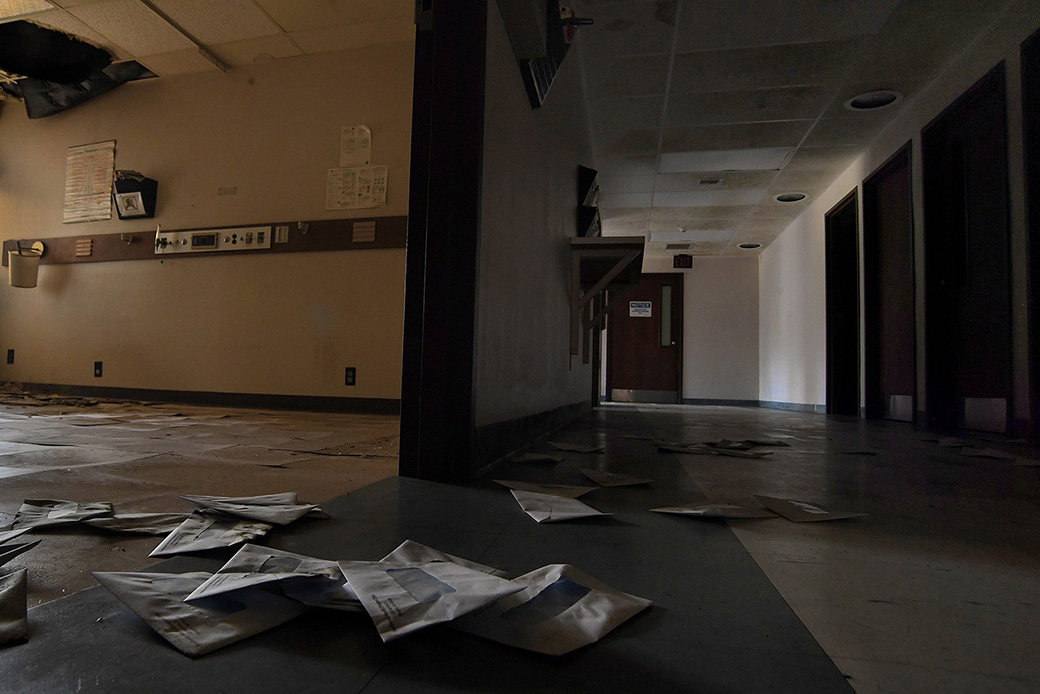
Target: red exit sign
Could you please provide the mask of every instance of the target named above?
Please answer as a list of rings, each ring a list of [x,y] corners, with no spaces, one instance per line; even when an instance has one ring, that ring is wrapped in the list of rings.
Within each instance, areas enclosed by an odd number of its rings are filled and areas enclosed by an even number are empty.
[[[673,268],[678,268],[685,269],[692,268],[692,264],[693,259],[692,255],[686,254],[676,254],[673,258]]]

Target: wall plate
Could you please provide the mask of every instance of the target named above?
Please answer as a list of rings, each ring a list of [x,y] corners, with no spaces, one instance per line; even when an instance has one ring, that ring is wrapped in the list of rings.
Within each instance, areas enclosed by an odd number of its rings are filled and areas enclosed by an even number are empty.
[[[221,229],[157,232],[155,242],[155,254],[199,253],[210,252],[267,249],[271,247],[271,227],[266,226]]]

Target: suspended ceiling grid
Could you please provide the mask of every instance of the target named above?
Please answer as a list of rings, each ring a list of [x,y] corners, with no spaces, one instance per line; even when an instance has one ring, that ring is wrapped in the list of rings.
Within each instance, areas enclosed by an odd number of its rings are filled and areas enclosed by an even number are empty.
[[[600,208],[604,235],[648,235],[647,255],[682,252],[698,255],[747,255],[761,251],[739,249],[739,243],[768,244],[845,170],[907,102],[976,37],[1017,3],[1006,0],[757,0],[717,3],[687,0],[575,0],[577,16],[594,18],[594,26],[581,28],[575,45],[583,65],[601,193]],[[853,112],[844,104],[857,94],[880,89],[898,90],[905,99],[875,112]],[[797,203],[778,203],[776,194],[802,192],[808,197]]]

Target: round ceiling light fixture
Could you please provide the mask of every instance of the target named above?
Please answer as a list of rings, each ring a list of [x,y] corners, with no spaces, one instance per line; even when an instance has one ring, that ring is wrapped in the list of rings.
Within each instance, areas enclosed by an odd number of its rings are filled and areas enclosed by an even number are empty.
[[[802,201],[807,198],[807,194],[800,192],[791,192],[777,195],[774,198],[775,201],[781,203],[793,203]]]
[[[762,244],[758,243],[750,242],[742,243],[738,244],[738,248],[747,250],[751,250],[761,248]]]
[[[855,111],[864,111],[881,109],[892,105],[902,100],[903,96],[900,92],[884,89],[859,94],[845,102],[845,107],[850,110]]]

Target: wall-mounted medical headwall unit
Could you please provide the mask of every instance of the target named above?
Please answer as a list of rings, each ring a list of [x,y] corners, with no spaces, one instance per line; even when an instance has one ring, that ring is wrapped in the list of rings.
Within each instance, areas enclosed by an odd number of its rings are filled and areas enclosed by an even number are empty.
[[[8,250],[16,249],[19,240],[24,247],[41,240],[46,244],[47,252],[40,260],[41,264],[62,264],[134,260],[224,256],[232,254],[248,254],[364,250],[405,247],[407,216],[370,218],[281,222],[258,225],[194,229],[157,229],[128,232],[53,238],[33,238],[5,241],[3,245],[3,266],[8,265]]]

